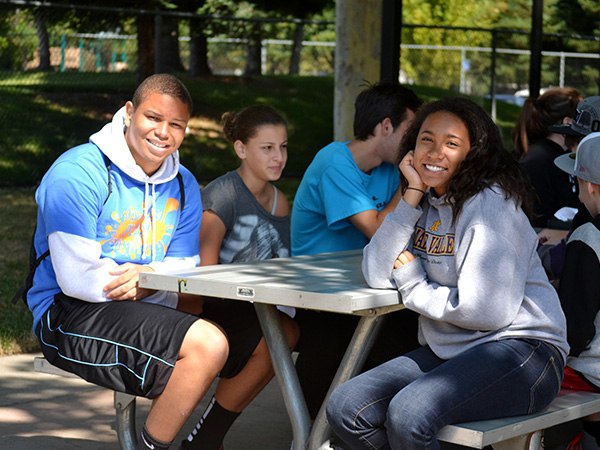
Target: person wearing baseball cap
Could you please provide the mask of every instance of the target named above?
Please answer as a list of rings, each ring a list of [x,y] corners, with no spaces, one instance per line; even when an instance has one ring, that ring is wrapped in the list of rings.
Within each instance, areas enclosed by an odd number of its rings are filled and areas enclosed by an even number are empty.
[[[532,223],[533,227],[567,230],[570,224],[556,218],[555,213],[564,207],[576,208],[580,206],[577,196],[575,181],[556,167],[553,162],[555,158],[576,148],[568,146],[565,134],[553,132],[551,126],[571,123],[577,115],[577,106],[582,100],[581,94],[574,88],[551,88],[537,98],[527,99],[521,110],[520,116],[511,133],[515,154],[528,175],[536,195]]]
[[[555,125],[548,127],[551,132],[565,135],[565,143],[566,147],[575,150],[580,142],[584,137],[596,132],[600,132],[600,96],[592,96],[581,100],[578,104],[575,116],[572,122]],[[591,221],[593,217],[591,217],[587,209],[581,204],[579,204],[577,213],[571,222],[570,230],[566,237],[556,244],[547,244],[544,242],[552,237],[546,235],[546,229],[540,232],[540,245],[538,249],[538,253],[542,261],[544,267],[550,279],[555,280],[560,278],[564,264],[564,254],[566,243],[571,233],[581,225]],[[564,161],[575,161],[566,158],[575,158],[575,152],[565,156]]]
[[[557,133],[582,138],[593,132],[600,132],[600,96],[593,96],[583,99],[578,103],[576,116],[572,122],[550,126],[549,131]]]
[[[577,178],[580,199],[593,218],[573,231],[567,242],[564,266],[558,290],[561,304],[567,320],[567,338],[570,348],[563,384],[563,388],[600,392],[600,293],[597,282],[600,276],[600,132],[590,132],[580,143],[576,152],[555,158],[555,165],[565,172]],[[600,448],[600,414],[584,418],[582,441],[591,440],[593,446],[582,448]]]

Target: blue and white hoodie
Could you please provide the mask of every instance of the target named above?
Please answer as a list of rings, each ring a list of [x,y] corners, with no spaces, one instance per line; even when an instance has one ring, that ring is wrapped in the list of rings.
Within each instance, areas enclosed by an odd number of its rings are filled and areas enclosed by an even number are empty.
[[[34,317],[34,330],[58,292],[89,302],[108,302],[102,288],[115,278],[109,271],[124,263],[131,263],[149,265],[156,271],[190,268],[199,264],[199,232],[202,209],[199,186],[192,173],[179,164],[178,151],[169,156],[153,176],[148,176],[136,163],[126,143],[124,133],[125,107],[114,115],[112,122],[90,137],[90,142],[68,150],[56,160],[45,175],[36,193],[38,208],[37,228],[34,241],[37,256],[50,249],[50,256],[44,259],[36,271],[32,287],[28,294],[28,303]],[[176,293],[159,292],[143,300],[172,307],[177,305]],[[181,211],[181,195],[177,172],[181,173],[185,194],[185,209]],[[111,192],[109,196],[109,174],[103,154],[110,160]]]

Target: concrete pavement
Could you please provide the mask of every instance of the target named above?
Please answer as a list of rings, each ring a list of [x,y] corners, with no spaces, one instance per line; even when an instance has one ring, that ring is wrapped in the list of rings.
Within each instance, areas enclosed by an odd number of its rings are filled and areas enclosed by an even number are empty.
[[[33,358],[42,354],[25,354],[21,355],[0,357],[0,450],[118,450],[119,446],[115,428],[115,412],[113,404],[113,392],[96,386],[77,378],[70,378],[33,372]],[[292,439],[292,431],[277,384],[273,380],[246,409],[233,426],[224,443],[225,450],[288,450]],[[195,424],[215,389],[214,383],[193,416],[185,426],[172,447],[177,448],[178,442],[186,437]],[[150,401],[138,397],[136,417],[139,431],[149,410]]]
[[[115,427],[115,415],[113,392],[93,385],[75,377],[71,378],[35,372],[33,368],[33,359],[42,353],[11,356],[0,357],[0,450],[120,450]],[[292,437],[292,429],[277,384],[274,379],[246,409],[234,424],[224,442],[224,450],[289,450]],[[177,449],[180,442],[195,425],[212,395],[216,386],[215,382],[173,444],[172,449]],[[150,407],[150,400],[137,398],[136,423],[140,431]],[[465,447],[442,443],[442,450],[457,450]],[[339,450],[345,450],[338,441]]]

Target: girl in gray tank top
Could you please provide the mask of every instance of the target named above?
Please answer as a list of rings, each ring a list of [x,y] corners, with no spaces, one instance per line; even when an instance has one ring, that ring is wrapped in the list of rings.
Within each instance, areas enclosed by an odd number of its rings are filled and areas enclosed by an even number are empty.
[[[287,123],[278,111],[268,106],[256,105],[246,108],[238,113],[226,113],[223,117],[223,131],[240,160],[240,167],[212,181],[201,191],[203,211],[200,239],[201,265],[248,262],[276,257],[290,257],[290,208],[286,196],[270,183],[279,179],[287,161]],[[204,298],[203,302],[195,302],[202,307],[199,315],[222,326],[228,336],[230,352],[213,399],[196,428],[182,444],[183,450],[216,450],[221,448],[223,438],[239,414],[274,376],[269,355],[252,305],[242,301]],[[292,318],[282,312],[281,320],[291,350],[299,338],[298,326]]]

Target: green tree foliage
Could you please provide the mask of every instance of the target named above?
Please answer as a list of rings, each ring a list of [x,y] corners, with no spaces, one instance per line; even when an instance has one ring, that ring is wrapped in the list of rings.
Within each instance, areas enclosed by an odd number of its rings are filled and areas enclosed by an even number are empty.
[[[7,11],[3,7],[0,11],[0,69],[12,69],[17,68],[22,70],[26,68],[27,62],[33,58],[34,52],[37,44],[37,40],[32,15],[26,10],[19,9],[11,12]]]
[[[408,24],[477,27],[496,30],[496,48],[529,50],[533,0],[482,0],[478,2],[463,0],[403,0],[403,22]],[[550,34],[600,35],[600,3],[596,0],[544,0],[543,21],[543,31],[546,35],[543,42],[543,51],[570,51],[598,53],[598,42],[577,40]],[[426,50],[433,62],[425,67],[419,62],[425,57],[422,51],[403,50],[402,70],[411,78],[418,79],[420,83],[436,86],[447,86],[450,79],[455,86],[460,75],[461,65],[459,52]],[[492,33],[487,32],[414,29],[404,27],[402,43],[441,45],[449,46],[492,47]],[[498,54],[495,75],[503,83],[497,87],[507,93],[527,87],[529,76],[529,55]],[[489,53],[471,52],[466,55],[470,63],[468,80],[472,88],[471,93],[484,94],[489,87],[491,57]],[[566,65],[565,83],[576,87],[593,85],[598,79],[596,63],[579,61],[576,65]],[[542,86],[558,85],[559,59],[555,57],[542,58]],[[523,33],[510,33],[503,30],[519,30]]]
[[[312,15],[323,11],[326,7],[330,7],[334,4],[333,0],[308,0],[300,2],[282,2],[278,0],[253,0],[253,3],[259,8],[266,11],[270,11],[276,14],[290,17],[298,19],[305,19]],[[299,22],[295,24],[293,35],[293,43],[290,60],[289,73],[292,75],[298,75],[300,67],[300,55],[302,48],[302,43],[305,33],[305,26],[304,22]]]
[[[596,0],[559,0],[556,5],[555,14],[562,19],[566,28],[577,34],[593,36],[600,36],[600,3]]]
[[[436,0],[425,2],[418,0],[403,0],[403,23],[433,26],[476,27],[488,28],[499,19],[498,17],[505,9],[494,0],[483,0],[476,2],[469,0]],[[461,76],[461,50],[450,51],[433,49],[417,50],[418,51],[403,50],[403,60],[401,69],[409,79],[418,79],[420,84],[443,87],[448,85],[448,80],[452,80],[452,85],[458,89]],[[433,46],[447,46],[490,47],[489,33],[478,31],[468,31],[441,29],[417,28],[411,28],[403,27],[402,44],[419,44],[426,43]],[[431,64],[423,65],[422,60],[431,61]]]

